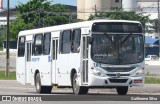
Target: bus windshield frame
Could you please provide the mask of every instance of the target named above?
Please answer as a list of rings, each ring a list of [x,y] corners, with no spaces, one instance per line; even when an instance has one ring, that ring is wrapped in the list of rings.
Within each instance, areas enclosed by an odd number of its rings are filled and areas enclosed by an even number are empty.
[[[144,61],[144,36],[142,32],[142,28],[141,24],[135,23],[133,23],[134,27],[134,29],[136,25],[139,27],[132,31],[128,28],[130,27],[127,27],[129,30],[125,29],[125,32],[122,27],[121,29],[123,30],[113,28],[109,31],[106,31],[107,29],[100,30],[96,29],[95,31],[94,23],[93,25],[91,37],[92,37],[91,50],[91,59],[95,62],[105,64],[119,65],[134,64],[139,63]],[[127,25],[132,27],[132,23],[129,23],[129,25]],[[118,23],[114,23],[114,25],[117,24],[119,25],[119,23],[118,21]],[[128,23],[120,23],[121,24],[128,24]],[[99,23],[104,25],[106,25],[103,23]],[[113,25],[112,23],[111,25]],[[107,24],[108,26],[108,23]]]

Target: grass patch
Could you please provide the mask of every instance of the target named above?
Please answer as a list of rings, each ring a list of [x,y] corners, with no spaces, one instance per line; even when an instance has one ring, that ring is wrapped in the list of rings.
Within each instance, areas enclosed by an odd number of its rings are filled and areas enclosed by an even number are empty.
[[[3,47],[0,47],[0,51],[4,50],[3,49]]]
[[[160,84],[160,77],[148,76],[146,76],[145,79],[145,84]]]
[[[5,76],[5,72],[4,71],[0,71],[0,80],[16,80],[16,72],[10,72],[8,73],[8,77]]]

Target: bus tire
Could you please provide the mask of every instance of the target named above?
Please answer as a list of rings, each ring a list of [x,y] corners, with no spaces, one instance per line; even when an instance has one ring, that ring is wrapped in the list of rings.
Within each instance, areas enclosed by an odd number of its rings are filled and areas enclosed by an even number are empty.
[[[117,90],[118,95],[126,95],[128,91],[128,86],[123,86],[125,87],[118,87],[116,88]]]
[[[72,88],[73,86],[73,91],[75,95],[86,94],[88,93],[88,87],[85,87],[79,86],[78,80],[77,73],[75,73],[72,80],[73,81],[72,84],[73,82]]]
[[[40,74],[38,72],[36,75],[35,81],[35,85],[37,93],[51,93],[52,87],[53,86],[42,86],[41,83]]]
[[[87,94],[89,89],[88,87],[82,87],[82,94]]]

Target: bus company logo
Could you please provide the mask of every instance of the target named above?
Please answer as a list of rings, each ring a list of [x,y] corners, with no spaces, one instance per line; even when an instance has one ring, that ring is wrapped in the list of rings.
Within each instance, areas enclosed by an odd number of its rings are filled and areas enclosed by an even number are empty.
[[[119,73],[118,72],[116,76],[119,77],[122,75]]]
[[[11,101],[11,96],[2,96],[2,101]]]
[[[32,62],[39,62],[40,58],[32,58]]]

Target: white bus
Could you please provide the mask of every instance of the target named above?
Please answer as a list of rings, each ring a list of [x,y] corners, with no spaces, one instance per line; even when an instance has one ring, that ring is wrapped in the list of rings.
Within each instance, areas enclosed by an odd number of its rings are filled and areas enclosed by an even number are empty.
[[[115,20],[108,20],[102,19],[100,20],[95,20],[75,23],[56,26],[47,27],[36,29],[21,31],[18,36],[18,46],[16,66],[16,75],[17,81],[23,84],[28,84],[35,85],[36,91],[39,93],[51,93],[53,85],[59,88],[66,87],[73,88],[73,91],[76,95],[81,94],[87,94],[89,88],[116,88],[118,95],[126,95],[128,91],[128,87],[135,86],[143,86],[145,74],[144,73],[144,38],[142,26],[139,21]]]

